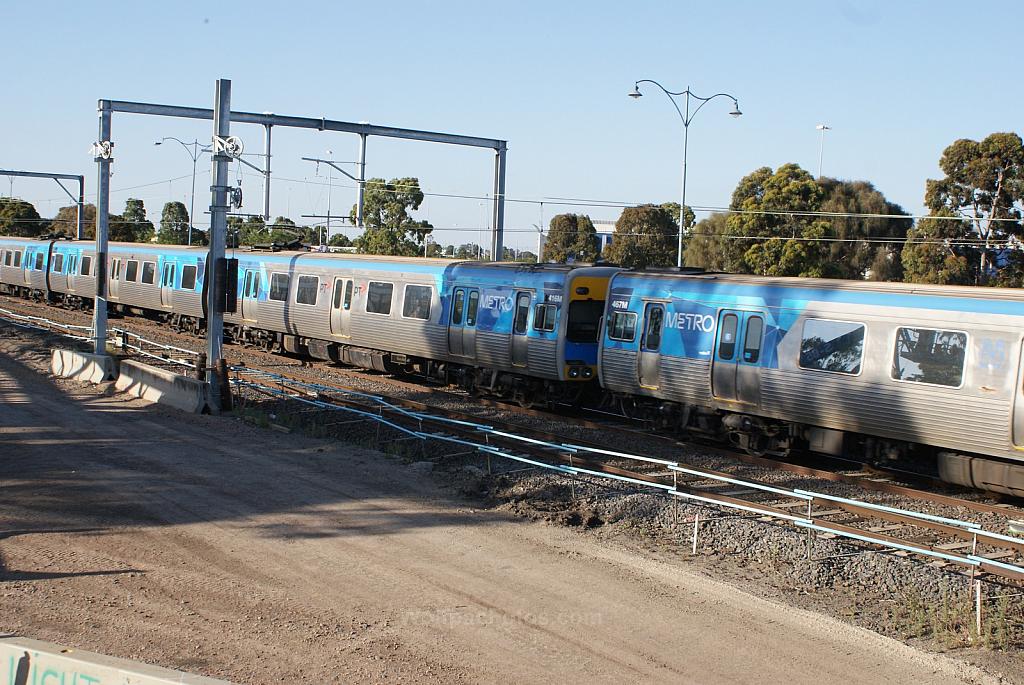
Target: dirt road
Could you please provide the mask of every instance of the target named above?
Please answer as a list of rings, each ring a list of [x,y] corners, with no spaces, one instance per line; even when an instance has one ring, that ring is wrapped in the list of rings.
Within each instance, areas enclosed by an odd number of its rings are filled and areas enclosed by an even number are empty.
[[[26,362],[15,339],[0,340],[0,630],[248,683],[381,681],[422,682],[546,681],[720,683],[943,683],[985,680],[972,669],[837,622],[759,599],[707,578],[603,544],[571,529],[518,522],[455,499],[422,475],[374,452],[249,427],[235,419],[187,416],[46,377]]]

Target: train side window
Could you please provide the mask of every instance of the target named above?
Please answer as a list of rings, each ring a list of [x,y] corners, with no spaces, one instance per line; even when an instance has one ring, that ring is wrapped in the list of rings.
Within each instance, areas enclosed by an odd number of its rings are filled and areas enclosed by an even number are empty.
[[[367,298],[365,312],[383,315],[390,315],[391,311],[394,287],[393,283],[376,282],[370,281],[368,285]]]
[[[289,288],[290,278],[288,274],[282,273],[274,273],[271,278],[270,291],[268,299],[275,301],[286,301]]]
[[[295,300],[296,304],[316,306],[319,288],[319,280],[318,276],[302,275],[298,279]]]
[[[4,250],[4,266],[12,266],[12,250]]]
[[[465,303],[465,291],[462,289],[456,289],[452,306],[451,321],[452,325],[462,325]]]
[[[473,290],[469,292],[467,303],[466,326],[476,326],[477,318],[479,299],[479,290]]]
[[[643,348],[646,351],[657,352],[660,348],[664,319],[664,308],[660,305],[648,305],[648,310],[647,325]]]
[[[761,316],[752,315],[748,318],[744,337],[743,356],[743,361],[752,364],[759,361],[764,329],[764,322]]]
[[[115,281],[120,280],[120,276],[121,258],[111,260],[111,269],[109,277],[110,280]]]
[[[21,267],[22,255],[22,251],[19,250],[14,252],[13,262],[12,266],[19,268]]]
[[[332,301],[332,308],[337,310],[341,309],[345,280],[340,278],[335,280]]]
[[[54,273],[62,273],[64,265],[64,255],[60,253],[54,254],[51,266],[51,271]]]
[[[197,267],[194,265],[184,265],[182,268],[181,285],[181,289],[186,290],[194,290],[196,285],[197,275]]]
[[[155,283],[155,262],[150,262],[148,261],[143,263],[142,268],[142,272],[141,283],[151,285]]]
[[[138,272],[139,262],[134,260],[128,260],[126,266],[124,280],[128,282],[136,282],[138,278]]]
[[[736,348],[738,324],[738,315],[729,313],[722,317],[719,340],[718,355],[719,359],[726,361],[734,359]]]
[[[37,252],[35,256],[35,264],[34,269],[38,271],[44,271],[44,254],[41,252]]]
[[[91,271],[92,257],[90,256],[86,255],[82,257],[80,267],[80,275],[85,276],[89,276]]]
[[[429,320],[433,290],[430,286],[415,285],[409,284],[405,288],[403,307],[403,317],[425,320]]]
[[[350,279],[346,281],[344,297],[343,302],[343,309],[350,310],[353,297],[354,284],[353,280]]]
[[[632,312],[627,312],[613,311],[608,322],[608,339],[625,342],[631,342],[635,339],[635,335],[637,319],[637,314]]]
[[[557,320],[557,307],[553,304],[539,304],[535,306],[533,329],[539,331],[550,332],[554,331]]]
[[[161,287],[167,287],[172,288],[174,284],[174,278],[176,265],[171,262],[165,262],[161,282]]]
[[[528,293],[518,293],[516,300],[516,309],[514,319],[514,334],[522,335],[527,332],[531,295]]]
[[[962,384],[967,344],[967,334],[962,332],[918,328],[897,328],[892,372],[892,379],[953,387],[958,387]]]
[[[799,366],[804,369],[826,371],[851,375],[858,375],[861,370],[865,332],[865,326],[861,323],[818,319],[807,319],[804,324],[800,349]]]
[[[73,275],[76,273],[78,257],[77,255],[69,255],[67,259],[67,271],[68,275]]]

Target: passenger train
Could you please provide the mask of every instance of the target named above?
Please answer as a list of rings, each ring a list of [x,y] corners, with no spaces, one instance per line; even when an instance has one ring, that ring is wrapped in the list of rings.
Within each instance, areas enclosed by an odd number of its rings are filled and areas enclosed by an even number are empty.
[[[892,461],[913,457],[934,460],[943,480],[1024,497],[1024,294],[1016,290],[733,275],[684,270],[634,272],[609,266],[491,263],[297,252],[266,252],[234,249],[226,255],[238,260],[237,301],[225,318],[225,333],[237,342],[385,371],[414,371],[523,403],[577,402],[598,395],[626,413],[671,430],[722,439],[755,454],[783,454],[795,449]],[[205,248],[111,243],[108,267],[110,308],[164,319],[179,329],[199,332],[204,324]],[[93,242],[0,238],[0,287],[8,293],[45,299],[68,306],[90,306],[97,272]]]

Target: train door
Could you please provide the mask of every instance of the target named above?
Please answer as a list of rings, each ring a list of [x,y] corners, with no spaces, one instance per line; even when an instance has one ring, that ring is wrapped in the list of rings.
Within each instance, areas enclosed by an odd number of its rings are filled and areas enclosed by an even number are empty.
[[[476,354],[475,336],[478,316],[479,300],[480,295],[478,289],[467,289],[466,300],[465,322],[462,332],[462,355],[475,360]]]
[[[31,285],[31,272],[34,267],[34,258],[35,252],[33,248],[30,247],[25,249],[24,254],[24,258],[22,263],[23,269],[22,273],[24,282],[27,285]]]
[[[718,332],[712,370],[712,389],[716,399],[759,405],[760,389],[760,364],[764,339],[764,318],[761,313],[735,310],[725,310],[719,313]]]
[[[1023,341],[1019,357],[1019,363],[1014,401],[1012,432],[1013,444],[1018,447],[1024,447],[1024,343]]]
[[[450,355],[463,356],[463,332],[465,316],[466,293],[464,288],[456,288],[453,293],[449,320],[448,337],[448,343],[449,351]]]
[[[66,267],[67,291],[71,293],[75,292],[75,283],[78,270],[79,258],[79,254],[69,254],[66,259]]]
[[[532,296],[530,292],[517,292],[515,301],[511,347],[512,366],[528,366],[528,323],[529,313]]]
[[[453,355],[475,358],[475,334],[478,314],[479,300],[479,290],[468,288],[455,288],[452,299],[449,321],[448,337],[449,353]]]
[[[346,338],[350,338],[350,316],[354,286],[353,279],[335,278],[331,311],[331,330],[333,335]]]
[[[164,262],[161,280],[161,304],[165,307],[172,307],[175,270],[175,263],[171,262]]]
[[[260,269],[244,269],[244,274],[242,282],[241,299],[241,314],[243,319],[256,321],[258,317],[257,309],[260,285]]]
[[[638,360],[639,374],[639,382],[642,387],[653,389],[659,387],[659,364],[665,312],[664,304],[656,303],[647,303],[645,307],[644,320],[644,330],[641,338],[640,351]]]
[[[108,286],[108,295],[116,300],[119,296],[119,289],[121,265],[121,258],[112,258],[110,264],[110,268],[108,274],[109,283]]]

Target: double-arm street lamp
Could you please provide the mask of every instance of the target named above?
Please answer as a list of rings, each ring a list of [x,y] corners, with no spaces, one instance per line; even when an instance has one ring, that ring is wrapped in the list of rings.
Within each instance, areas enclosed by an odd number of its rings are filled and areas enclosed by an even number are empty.
[[[189,155],[193,162],[192,183],[190,202],[188,239],[188,245],[191,245],[194,219],[194,210],[196,170],[197,158],[208,149],[200,146],[199,140],[195,140],[191,143],[187,143],[175,137],[164,137],[153,144],[158,146],[166,141],[171,140],[179,143]]]
[[[699,97],[688,88],[681,92],[671,92],[655,80],[645,79],[634,82],[634,90],[628,94],[634,99],[643,96],[638,86],[643,83],[648,83],[658,87],[669,98],[680,117],[684,127],[684,143],[682,173],[682,183],[677,254],[677,266],[681,267],[683,263],[683,235],[685,226],[688,136],[688,128],[693,118],[705,104],[718,97],[724,97],[732,100],[735,106],[729,115],[737,118],[743,113],[739,110],[737,98],[727,93],[718,93],[708,97]],[[676,97],[682,97],[684,101],[684,109],[680,110]],[[700,102],[691,113],[691,99]]]

